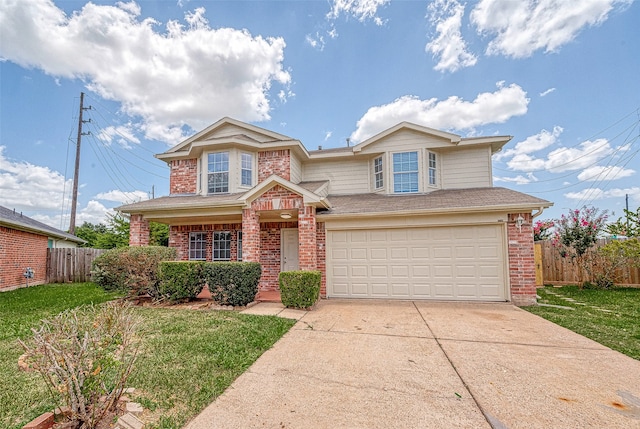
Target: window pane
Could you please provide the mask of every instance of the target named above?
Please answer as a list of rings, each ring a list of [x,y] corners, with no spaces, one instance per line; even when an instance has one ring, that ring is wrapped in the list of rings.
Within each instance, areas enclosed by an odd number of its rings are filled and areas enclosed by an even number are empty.
[[[418,192],[418,153],[416,152],[393,153],[394,191],[396,193]]]
[[[252,186],[252,174],[253,160],[252,162],[253,156],[247,153],[243,153],[241,156],[241,185],[246,186]]]
[[[242,231],[238,231],[237,234],[237,259],[238,261],[242,261]]]
[[[212,153],[208,155],[208,193],[223,193],[228,192],[228,184],[229,156],[227,152],[219,152],[217,153]]]
[[[380,189],[384,186],[383,177],[383,164],[382,157],[377,157],[379,158],[374,159],[374,184],[376,189]]]
[[[436,184],[436,173],[437,169],[436,154],[431,152],[429,152],[429,172],[428,170],[429,178],[429,185],[435,186]]]
[[[206,233],[190,233],[189,238],[189,260],[206,260]]]
[[[230,232],[214,232],[213,243],[213,254],[212,259],[215,261],[226,261],[230,260],[231,252],[231,236]]]

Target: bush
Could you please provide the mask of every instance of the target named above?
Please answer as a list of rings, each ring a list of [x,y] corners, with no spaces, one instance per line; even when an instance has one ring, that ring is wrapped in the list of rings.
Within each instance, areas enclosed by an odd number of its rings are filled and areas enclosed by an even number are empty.
[[[213,299],[220,304],[224,305],[243,306],[253,301],[258,291],[258,286],[261,274],[261,267],[259,263],[255,262],[213,262],[204,264],[204,277],[208,286]]]
[[[202,290],[205,282],[203,274],[204,262],[198,261],[163,261],[159,263],[159,280],[157,284],[157,288],[152,292],[152,296],[157,300],[167,300],[171,302],[176,302],[187,301],[195,298]]]
[[[118,248],[109,250],[96,258],[92,265],[92,280],[101,287],[108,291],[114,290],[123,292],[132,297],[140,296],[148,293],[152,294],[157,285],[158,279],[158,262],[176,259],[176,249],[157,246],[139,246]]]
[[[279,276],[279,282],[282,302],[286,307],[303,308],[308,308],[314,305],[318,299],[321,285],[321,273],[318,271],[288,271],[286,272],[281,272]]]
[[[25,342],[19,341],[25,350],[24,361],[28,366],[40,373],[57,403],[59,398],[71,411],[71,419],[80,428],[95,428],[108,412],[115,409],[137,357],[140,343],[136,331],[140,321],[134,314],[130,305],[117,302],[110,302],[98,307],[92,306],[79,307],[62,313],[51,320],[44,320],[39,329],[32,329],[33,338]]]

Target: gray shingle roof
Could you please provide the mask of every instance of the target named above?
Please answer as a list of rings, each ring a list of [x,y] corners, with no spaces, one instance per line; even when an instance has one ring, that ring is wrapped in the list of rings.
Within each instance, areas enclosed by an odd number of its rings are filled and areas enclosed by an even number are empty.
[[[440,190],[425,194],[397,195],[369,194],[347,195],[329,195],[328,198],[332,205],[332,209],[322,212],[323,215],[334,215],[395,212],[414,211],[441,211],[465,209],[481,209],[509,207],[535,208],[551,206],[553,204],[548,201],[512,190],[498,187],[491,187],[487,188],[479,188]]]
[[[244,202],[238,201],[238,197],[244,194],[244,193],[236,193],[212,195],[197,195],[193,194],[175,195],[161,197],[125,205],[116,208],[116,210],[125,212],[126,213],[149,210],[160,210],[170,208],[183,208],[198,207],[215,206],[224,203],[229,203],[236,202],[241,206]]]
[[[15,228],[13,229],[27,230],[53,237],[60,238],[78,243],[82,243],[85,241],[80,238],[35,220],[26,216],[19,212],[0,206],[0,224]]]

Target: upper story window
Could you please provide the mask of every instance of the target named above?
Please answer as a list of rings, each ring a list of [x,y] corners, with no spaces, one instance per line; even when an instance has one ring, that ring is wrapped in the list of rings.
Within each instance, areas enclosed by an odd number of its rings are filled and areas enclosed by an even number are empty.
[[[253,155],[248,153],[241,153],[241,186],[253,186]]]
[[[208,193],[225,193],[229,192],[229,152],[217,152],[208,154]]]
[[[419,188],[418,181],[418,152],[411,152],[393,153],[393,171],[394,193],[405,193],[418,192]]]
[[[381,156],[374,159],[374,183],[375,189],[379,189],[383,188],[384,184],[383,173],[383,160],[382,156]]]
[[[201,232],[193,232],[189,234],[189,260],[206,260],[206,234]]]
[[[436,154],[432,152],[428,152],[428,184],[431,186],[437,186],[437,159]]]

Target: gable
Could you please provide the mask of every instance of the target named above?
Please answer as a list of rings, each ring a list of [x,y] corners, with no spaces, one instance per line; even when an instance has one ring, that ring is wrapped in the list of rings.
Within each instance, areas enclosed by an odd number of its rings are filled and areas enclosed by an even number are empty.
[[[401,128],[379,139],[374,140],[363,146],[357,151],[361,154],[373,154],[385,152],[390,152],[412,150],[420,148],[436,149],[441,148],[449,148],[457,146],[451,140],[439,135],[425,133],[409,128]]]

